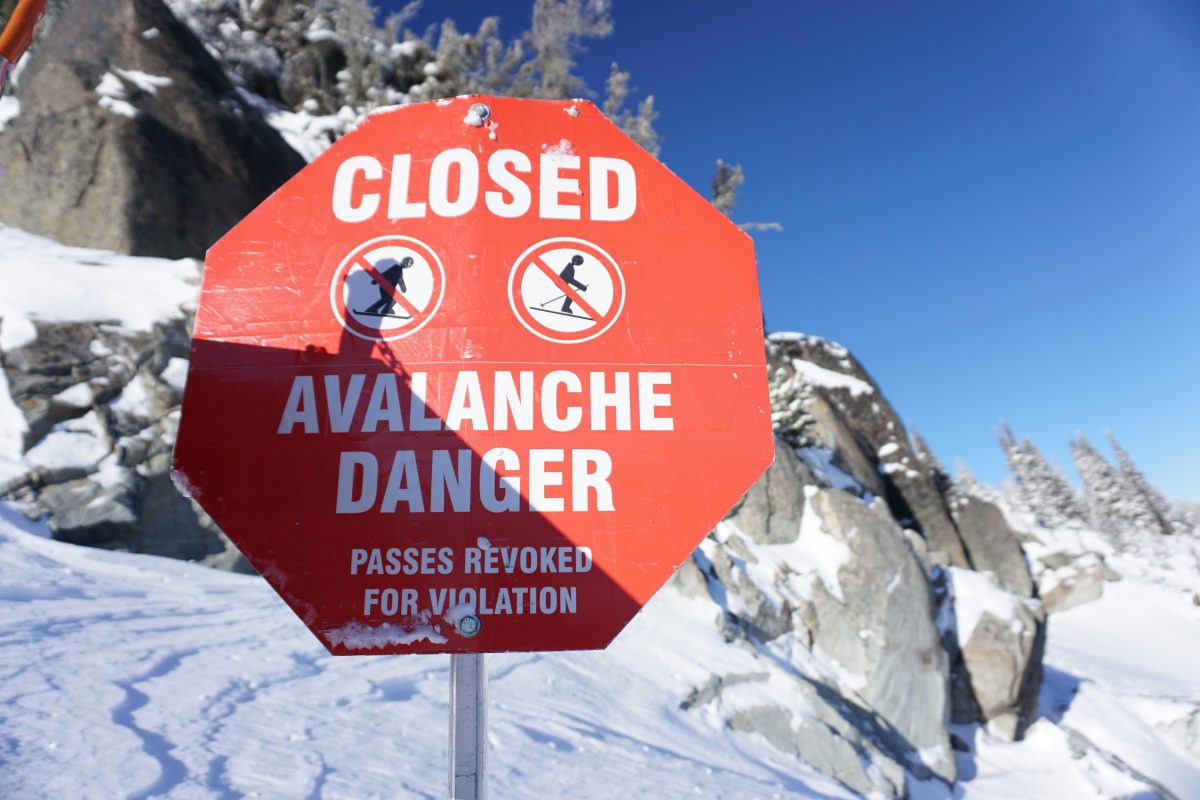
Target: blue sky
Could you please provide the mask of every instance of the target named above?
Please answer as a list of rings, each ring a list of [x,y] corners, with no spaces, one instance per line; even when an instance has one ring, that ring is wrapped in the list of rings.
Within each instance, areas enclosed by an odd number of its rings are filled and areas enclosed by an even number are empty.
[[[1109,427],[1152,481],[1173,498],[1200,498],[1200,6],[1187,2],[769,2],[615,2],[613,36],[592,42],[579,58],[581,73],[598,93],[613,60],[632,72],[635,87],[656,97],[665,163],[706,195],[716,157],[744,165],[746,179],[734,220],[781,222],[784,232],[755,234],[768,330],[801,330],[839,341],[857,353],[905,420],[922,432],[948,467],[959,457],[981,478],[995,483],[1007,473],[993,431],[1002,417],[1073,475],[1067,440],[1081,430],[1099,447]],[[509,37],[528,26],[530,2],[427,2],[415,25],[451,17],[470,30],[487,14],[499,15]]]

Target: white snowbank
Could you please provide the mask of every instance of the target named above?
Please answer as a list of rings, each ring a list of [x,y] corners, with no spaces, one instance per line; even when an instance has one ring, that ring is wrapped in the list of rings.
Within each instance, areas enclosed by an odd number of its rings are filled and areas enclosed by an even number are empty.
[[[125,256],[107,251],[71,247],[0,224],[0,293],[0,350],[12,350],[36,339],[35,321],[107,321],[129,330],[147,330],[156,322],[183,316],[182,305],[193,303],[198,293],[199,264],[191,259],[173,260]]]

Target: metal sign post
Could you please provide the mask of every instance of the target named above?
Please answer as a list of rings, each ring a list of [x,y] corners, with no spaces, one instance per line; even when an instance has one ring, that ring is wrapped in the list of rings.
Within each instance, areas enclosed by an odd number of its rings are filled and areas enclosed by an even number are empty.
[[[452,800],[486,800],[486,744],[487,702],[486,695],[487,679],[484,653],[474,654],[451,654],[449,783],[449,795]]]

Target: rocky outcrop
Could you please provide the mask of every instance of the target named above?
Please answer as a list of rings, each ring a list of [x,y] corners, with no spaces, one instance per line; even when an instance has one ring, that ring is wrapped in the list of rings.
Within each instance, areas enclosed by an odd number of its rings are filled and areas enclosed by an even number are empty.
[[[955,781],[956,767],[948,724],[986,722],[994,735],[1017,739],[1036,716],[1047,621],[1020,539],[997,507],[939,480],[925,445],[913,443],[880,389],[845,349],[814,337],[787,334],[770,337],[771,400],[777,435],[775,463],[680,571],[675,584],[690,596],[707,596],[721,608],[720,626],[729,640],[743,642],[761,655],[758,670],[715,676],[693,690],[683,707],[714,704],[732,729],[760,736],[783,752],[795,754],[858,793],[904,797],[909,776]]]
[[[721,606],[727,638],[743,640],[769,653],[787,653],[787,659],[764,658],[762,680],[777,686],[778,704],[762,703],[762,693],[739,687],[746,678],[720,675],[694,692],[689,705],[715,697],[731,728],[760,735],[784,752],[801,754],[805,760],[859,792],[904,796],[906,773],[953,781],[956,767],[949,745],[949,663],[941,646],[925,569],[881,500],[870,506],[846,490],[817,487],[814,474],[782,448],[775,467],[696,553],[694,567],[705,578],[711,598]],[[749,510],[766,507],[765,498],[788,491],[801,494],[800,519],[775,531],[767,542],[762,528],[750,532],[741,526],[772,517]],[[779,671],[780,662],[792,664],[792,671]],[[797,664],[797,649],[810,654]],[[695,578],[680,583],[694,588]]]
[[[836,453],[841,465],[864,489],[884,499],[900,524],[917,530],[926,540],[931,559],[938,564],[969,567],[968,559],[943,495],[920,464],[899,417],[864,368],[845,347],[814,337],[794,334],[774,334],[769,337],[767,351],[778,416],[795,403],[784,434],[793,445],[820,444]]]
[[[57,18],[51,33],[34,48],[18,89],[21,113],[0,132],[0,221],[65,242],[142,255],[197,256],[303,165],[302,159],[238,95],[220,67],[191,32],[158,0],[73,0]]]
[[[237,551],[198,507],[178,494],[168,477],[187,368],[190,340],[188,307],[199,283],[198,263],[129,258],[99,251],[68,248],[40,238],[0,229],[8,258],[0,268],[0,412],[5,435],[0,441],[0,498],[15,502],[31,517],[44,519],[55,538],[74,543],[195,560],[223,568],[245,567]],[[23,309],[13,298],[25,298]],[[81,318],[63,321],[64,314]]]

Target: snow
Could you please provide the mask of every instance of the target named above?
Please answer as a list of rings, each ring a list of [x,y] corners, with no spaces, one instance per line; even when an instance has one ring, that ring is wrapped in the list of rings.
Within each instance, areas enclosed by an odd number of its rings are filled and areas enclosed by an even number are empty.
[[[24,437],[28,427],[25,418],[11,397],[7,375],[4,369],[0,369],[0,495],[17,482],[29,471],[22,458]]]
[[[553,156],[572,156],[576,154],[574,146],[572,142],[566,138],[562,138],[557,143],[543,144],[541,147],[543,153]]]
[[[8,123],[19,115],[20,111],[20,102],[15,96],[11,95],[0,96],[0,131],[2,131]]]
[[[56,424],[49,433],[25,453],[25,460],[31,465],[42,470],[77,470],[82,473],[90,472],[110,451],[102,425],[95,411],[89,411],[85,416]]]
[[[120,78],[111,72],[106,71],[94,91],[101,96],[98,103],[101,107],[119,115],[134,118],[138,115],[138,111],[127,100],[126,89]]]
[[[799,537],[796,543],[797,548],[803,553],[803,561],[812,567],[830,593],[841,602],[845,600],[838,577],[839,569],[848,562],[850,554],[849,547],[825,531],[820,517],[813,508],[812,497],[816,491],[814,487],[805,487],[806,496],[810,502],[806,502],[801,520]],[[856,531],[851,530],[846,537],[852,537]]]
[[[157,27],[152,27],[143,31],[141,35],[144,40],[152,40],[158,38],[161,32]]]
[[[353,622],[325,632],[334,645],[341,645],[351,650],[370,650],[391,645],[407,645],[426,640],[435,643],[444,643],[448,641],[440,632],[439,628],[426,622],[414,625],[401,625],[386,623],[374,626],[358,622]]]
[[[109,402],[109,406],[113,411],[148,422],[153,418],[151,406],[152,391],[147,388],[142,376],[138,375],[127,383],[118,397]]]
[[[125,81],[134,85],[140,90],[153,95],[157,95],[158,89],[171,86],[174,82],[170,77],[153,75],[140,70],[130,69],[113,68],[113,72]],[[106,77],[112,73],[106,73]]]
[[[955,567],[948,567],[954,592],[958,637],[958,641],[965,646],[984,614],[989,614],[1001,620],[1014,620],[1020,599],[999,587],[990,573]]]
[[[814,476],[820,484],[828,487],[845,490],[858,495],[868,494],[852,475],[839,467],[834,462],[835,455],[833,449],[817,446],[798,448],[794,451],[797,457],[813,472]]]
[[[894,442],[890,442],[883,445],[878,449],[877,456],[882,459],[892,455],[900,451],[900,447],[898,443]]]
[[[92,390],[87,382],[79,382],[52,396],[52,400],[60,404],[76,409],[84,409],[91,406],[93,398]]]
[[[475,127],[481,127],[485,124],[483,119],[472,107],[467,113],[463,120],[464,124]]]
[[[825,368],[801,359],[792,359],[792,367],[807,383],[830,389],[843,389],[849,391],[851,395],[856,396],[874,393],[874,388],[864,380]]]
[[[48,540],[44,528],[0,501],[0,698],[6,742],[0,797],[293,797],[444,798],[447,753],[448,659],[443,656],[329,656],[261,579],[153,557],[86,549]],[[785,672],[721,637],[713,603],[667,589],[661,591],[607,651],[557,654],[520,653],[489,656],[489,780],[492,796],[510,798],[572,797],[850,798],[852,793],[756,736],[729,730],[729,710],[773,703],[804,716],[805,702]],[[953,790],[934,780],[909,783],[917,800],[1152,796],[1155,782],[1181,798],[1196,797],[1200,767],[1162,728],[1200,703],[1200,611],[1176,585],[1128,579],[1107,586],[1104,599],[1055,616],[1050,625],[1042,715],[1022,742],[1008,742],[977,725],[954,726],[971,751],[955,753],[962,780]],[[760,567],[767,572],[821,544],[811,529],[792,545],[755,546]],[[707,704],[684,712],[679,702],[715,674],[748,676]],[[983,589],[954,574],[956,595],[987,598],[995,589],[986,577]],[[820,656],[799,650],[771,654],[807,671]],[[362,644],[401,631],[344,630]],[[836,575],[837,553],[816,559]],[[724,524],[720,535],[739,535]]]
[[[148,330],[156,322],[184,316],[180,306],[194,302],[198,289],[199,267],[195,261],[124,256],[106,251],[71,247],[0,225],[0,250],[5,256],[0,262],[0,350],[12,350],[32,342],[36,337],[35,321],[108,321],[130,330]]]
[[[185,387],[189,361],[185,358],[173,357],[169,359],[167,364],[159,376],[162,381],[177,392],[182,392]]]
[[[6,743],[0,797],[266,797],[445,798],[449,659],[444,656],[329,656],[260,578],[219,572],[177,561],[81,548],[43,539],[6,504],[0,507],[0,692]],[[707,797],[739,798],[854,797],[850,792],[759,738],[728,730],[714,711],[684,712],[679,701],[709,675],[697,658],[736,673],[750,657],[725,643],[712,623],[714,606],[665,590],[608,651],[555,654],[522,653],[489,656],[489,790],[495,798]]]
[[[343,135],[361,121],[360,116],[351,109],[344,107],[334,114],[317,114],[318,104],[310,98],[299,112],[271,103],[262,97],[239,87],[238,93],[242,100],[260,112],[267,123],[279,133],[288,145],[310,163],[331,145],[334,139]],[[376,109],[369,116],[394,110],[397,106],[389,106]]]

